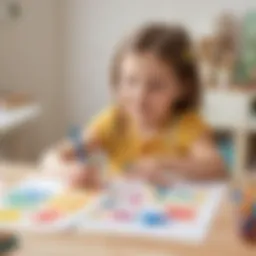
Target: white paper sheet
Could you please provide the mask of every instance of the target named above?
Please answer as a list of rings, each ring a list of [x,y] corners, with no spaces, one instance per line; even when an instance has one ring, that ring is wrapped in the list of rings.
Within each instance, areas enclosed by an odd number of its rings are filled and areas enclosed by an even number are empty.
[[[206,184],[202,185],[196,184],[183,184],[179,185],[181,190],[184,188],[187,190],[195,191],[199,190],[205,192],[205,199],[203,204],[199,206],[197,217],[192,221],[183,223],[173,220],[169,224],[161,226],[149,226],[142,224],[140,220],[136,220],[129,222],[119,222],[112,219],[94,219],[88,216],[84,217],[83,223],[80,227],[80,232],[112,233],[120,235],[137,236],[159,239],[176,240],[188,242],[201,242],[207,235],[213,219],[215,215],[225,188],[224,184]]]

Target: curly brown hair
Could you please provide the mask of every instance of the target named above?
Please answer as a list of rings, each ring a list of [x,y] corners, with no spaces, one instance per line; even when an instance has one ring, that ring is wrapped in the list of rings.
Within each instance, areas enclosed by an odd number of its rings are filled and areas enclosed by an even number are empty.
[[[153,23],[145,25],[124,41],[117,50],[114,56],[111,68],[110,82],[114,87],[118,86],[120,71],[120,64],[126,53],[131,51],[141,53],[146,52],[150,52],[154,54],[171,68],[173,69],[177,76],[184,91],[183,95],[175,105],[171,106],[173,113],[180,114],[188,110],[197,109],[199,101],[200,84],[199,79],[198,71],[195,58],[192,52],[192,45],[191,40],[187,32],[182,26],[172,25],[165,23]]]

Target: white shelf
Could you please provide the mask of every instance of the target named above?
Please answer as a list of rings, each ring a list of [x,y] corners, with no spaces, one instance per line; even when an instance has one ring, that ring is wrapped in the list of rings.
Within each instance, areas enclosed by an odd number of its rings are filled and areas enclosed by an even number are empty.
[[[203,102],[202,113],[207,122],[210,124],[215,131],[230,131],[234,142],[235,154],[235,159],[234,168],[235,174],[241,174],[246,169],[248,156],[248,143],[250,143],[250,135],[256,132],[256,117],[252,117],[251,110],[252,103],[256,98],[256,92],[254,91],[249,92],[235,91],[213,90],[206,90],[203,95]]]
[[[246,93],[238,91],[230,91],[206,90],[203,95],[203,102],[202,113],[207,122],[216,130],[225,130],[249,132],[256,132],[256,117],[254,121],[252,119],[250,107],[252,100],[256,98],[256,92]]]
[[[31,120],[35,118],[40,115],[41,110],[39,105],[35,104],[31,104],[24,107],[22,107],[15,109],[0,109],[0,135],[2,135],[21,126]]]

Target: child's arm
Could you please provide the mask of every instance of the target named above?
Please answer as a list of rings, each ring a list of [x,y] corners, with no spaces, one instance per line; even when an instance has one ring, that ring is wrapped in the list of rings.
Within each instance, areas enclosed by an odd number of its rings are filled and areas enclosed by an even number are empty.
[[[107,153],[112,139],[112,131],[113,131],[116,118],[116,113],[114,108],[108,108],[95,118],[89,126],[85,130],[83,136],[83,142],[85,150],[89,155],[102,150]],[[67,140],[58,147],[60,153],[64,159],[69,160],[74,160],[76,156],[74,148],[71,141]]]
[[[87,129],[83,135],[83,139],[82,143],[87,154],[90,155],[91,155],[99,151],[102,147],[100,140],[97,135],[92,131],[88,130]],[[76,151],[72,142],[73,141],[67,140],[66,140],[59,145],[58,144],[57,151],[62,159],[65,161],[75,161],[77,157],[76,155]]]
[[[158,159],[147,159],[141,160],[138,164],[137,170],[142,170],[146,175],[151,176],[151,180],[158,180],[159,177],[161,181],[162,171],[167,171],[182,179],[195,180],[215,180],[223,178],[227,176],[226,167],[223,161],[213,140],[210,135],[205,135],[200,138],[193,143],[190,149],[188,156],[184,157],[176,158],[170,157]]]
[[[43,160],[42,167],[43,171],[47,173],[52,176],[56,176],[62,179],[69,184],[74,187],[80,188],[83,187],[90,187],[94,188],[100,186],[101,180],[100,173],[96,166],[91,164],[86,161],[81,161],[77,155],[77,153],[72,142],[68,140],[65,140],[56,147],[49,151],[46,155]],[[86,154],[90,155],[91,154],[97,153],[100,148],[100,144],[97,139],[97,138],[88,134],[83,140],[83,144],[86,150]]]
[[[80,161],[78,152],[71,140],[66,140],[53,150],[53,157],[56,163],[59,162],[58,166],[62,166],[61,170],[57,172],[72,184],[77,184],[80,186],[87,186],[88,184],[97,183],[102,178],[98,176],[101,172],[97,171],[94,164],[90,164],[86,161]],[[99,153],[103,152],[107,155],[111,141],[111,136],[113,128],[115,117],[115,112],[111,108],[106,110],[98,116],[96,118],[85,131],[82,137],[82,144],[87,157],[94,156]]]
[[[213,140],[210,135],[205,135],[193,143],[190,149],[189,155],[185,158],[167,159],[162,160],[161,165],[165,168],[175,171],[183,177],[188,179],[197,180],[212,180],[221,179],[227,176],[227,172],[226,167],[222,158]]]

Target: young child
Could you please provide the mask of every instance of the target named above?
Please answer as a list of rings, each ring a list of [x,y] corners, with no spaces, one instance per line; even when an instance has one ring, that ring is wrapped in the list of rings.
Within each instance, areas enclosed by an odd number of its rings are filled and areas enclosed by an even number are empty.
[[[211,135],[211,131],[198,114],[199,94],[200,87],[196,63],[189,36],[183,28],[166,24],[158,23],[144,26],[124,42],[118,50],[114,58],[111,73],[111,87],[115,103],[96,117],[84,134],[84,145],[88,153],[92,154],[100,150],[106,153],[109,160],[109,169],[111,174],[124,174],[128,165],[134,174],[143,175],[144,178],[157,182],[165,179],[167,169],[168,173],[184,179],[197,180],[217,179],[225,176],[225,168]],[[101,177],[87,166],[83,167],[71,174],[71,180],[85,185],[95,183]],[[69,143],[58,150],[65,162],[75,160],[75,151]]]

